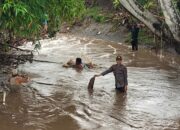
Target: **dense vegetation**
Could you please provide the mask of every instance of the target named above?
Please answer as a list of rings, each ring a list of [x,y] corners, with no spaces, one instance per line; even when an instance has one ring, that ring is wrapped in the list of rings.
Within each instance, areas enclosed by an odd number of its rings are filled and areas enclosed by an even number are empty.
[[[0,26],[0,44],[11,43],[18,39],[26,38],[27,39],[34,40],[38,39],[43,29],[43,23],[46,19],[48,22],[48,31],[49,33],[54,32],[56,32],[59,28],[62,22],[67,21],[71,21],[77,18],[81,15],[85,8],[84,5],[84,0],[1,0],[0,3],[0,19],[1,17]]]

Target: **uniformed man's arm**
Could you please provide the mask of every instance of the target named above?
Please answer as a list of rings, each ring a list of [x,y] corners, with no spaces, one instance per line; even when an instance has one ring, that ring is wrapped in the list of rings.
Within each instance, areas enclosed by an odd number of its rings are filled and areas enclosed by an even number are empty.
[[[103,76],[107,74],[112,72],[113,70],[113,66],[110,67],[110,68],[100,74],[94,76],[96,77]]]

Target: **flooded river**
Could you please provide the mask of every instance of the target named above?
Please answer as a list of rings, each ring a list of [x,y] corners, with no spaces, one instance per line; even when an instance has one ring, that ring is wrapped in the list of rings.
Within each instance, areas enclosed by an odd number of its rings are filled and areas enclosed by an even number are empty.
[[[39,53],[35,52],[34,63],[28,63],[19,66],[19,70],[28,73],[31,77],[31,83],[26,87],[22,87],[19,92],[11,93],[7,96],[7,105],[5,106],[0,105],[0,130],[179,130],[180,128],[180,57],[178,56],[171,57],[167,55],[156,55],[146,50],[140,50],[137,52],[132,52],[130,48],[119,43],[115,43],[96,39],[76,37],[71,35],[61,35],[60,37],[41,41],[42,47]],[[100,77],[96,79],[93,92],[87,91],[87,86],[90,78],[95,74],[102,72],[115,63],[115,58],[117,54],[121,54],[123,57],[123,61],[128,69],[128,80],[129,82],[127,95],[115,91],[114,78],[113,74],[109,74],[103,77]],[[64,68],[61,66],[71,58],[75,59],[77,57],[82,57],[83,61],[86,62],[90,59],[98,66],[92,70],[84,69],[81,73],[71,68]],[[30,43],[23,47],[28,49],[32,48]]]

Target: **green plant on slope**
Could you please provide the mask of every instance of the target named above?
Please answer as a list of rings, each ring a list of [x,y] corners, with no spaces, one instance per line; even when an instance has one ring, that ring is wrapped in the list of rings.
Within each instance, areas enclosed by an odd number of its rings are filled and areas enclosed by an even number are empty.
[[[84,0],[2,0],[0,3],[0,19],[1,17],[0,26],[0,31],[8,33],[9,37],[9,42],[10,42],[15,38],[19,37],[20,38],[26,38],[34,40],[34,39],[38,39],[38,38],[43,27],[42,25],[46,15],[48,16],[48,30],[51,31],[56,31],[59,29],[60,25],[63,21],[71,21],[75,19],[76,18],[80,17],[85,9],[84,4]]]
[[[106,17],[104,13],[103,15],[102,9],[97,7],[92,7],[94,8],[89,8],[85,11],[84,15],[90,17],[96,21],[96,22],[103,23],[110,17],[109,15],[111,14],[107,15],[106,13]]]

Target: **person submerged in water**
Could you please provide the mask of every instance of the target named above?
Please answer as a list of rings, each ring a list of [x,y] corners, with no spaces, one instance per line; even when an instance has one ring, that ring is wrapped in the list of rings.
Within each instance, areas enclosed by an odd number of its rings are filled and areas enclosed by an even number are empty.
[[[17,69],[13,69],[12,72],[12,74],[10,78],[9,79],[9,83],[11,91],[15,91],[19,89],[20,86],[24,83],[30,82],[29,81],[29,77],[26,75],[18,74],[18,73]]]
[[[100,74],[93,76],[96,77],[103,76],[109,73],[113,72],[114,74],[115,80],[115,84],[116,90],[118,90],[122,92],[127,92],[128,81],[127,78],[127,70],[126,65],[125,67],[122,63],[122,58],[121,56],[117,56],[116,59],[116,64],[113,65],[108,69]]]
[[[63,67],[70,68],[70,67],[81,70],[84,68],[89,68],[90,69],[94,68],[95,65],[91,62],[89,63],[83,63],[81,58],[76,58],[76,59],[75,63],[72,59],[67,62],[67,63],[63,65]]]

